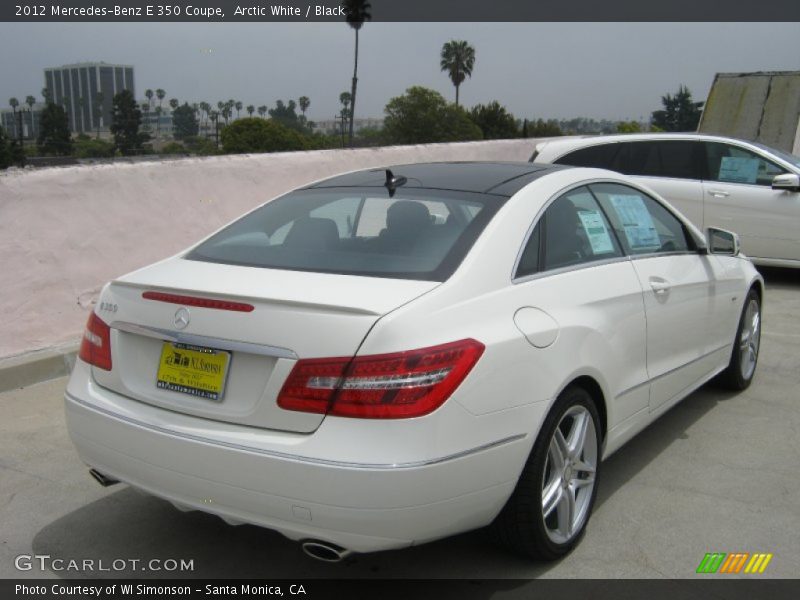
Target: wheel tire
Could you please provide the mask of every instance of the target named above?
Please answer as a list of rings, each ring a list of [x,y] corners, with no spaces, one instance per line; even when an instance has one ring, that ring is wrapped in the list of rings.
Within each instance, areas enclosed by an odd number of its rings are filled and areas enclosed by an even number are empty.
[[[490,528],[490,535],[497,542],[517,552],[537,560],[555,560],[567,554],[577,545],[585,531],[596,496],[599,471],[601,446],[600,422],[594,401],[586,390],[577,386],[570,386],[560,395],[544,422],[542,428],[524,467],[514,492]],[[579,447],[569,443],[578,439],[578,419],[586,425],[583,445]],[[555,438],[557,431],[562,435],[560,441],[572,446],[572,452],[560,453],[565,459],[559,462],[555,453],[558,449],[569,450]],[[559,525],[568,522],[575,525],[572,530],[560,530]],[[549,493],[548,510],[544,507],[545,487]],[[572,509],[570,514],[569,494],[573,494]],[[579,467],[594,468],[593,473]]]
[[[739,322],[729,364],[727,368],[719,375],[717,380],[723,387],[733,390],[742,391],[751,385],[756,369],[760,347],[761,321],[761,304],[759,294],[752,288],[746,297]]]

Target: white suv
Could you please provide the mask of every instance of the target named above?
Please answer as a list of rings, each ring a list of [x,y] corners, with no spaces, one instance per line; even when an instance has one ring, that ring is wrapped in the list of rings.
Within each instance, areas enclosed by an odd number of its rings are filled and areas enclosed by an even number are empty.
[[[557,139],[539,144],[530,160],[534,162],[605,168],[630,175],[662,195],[700,228],[717,227],[738,232],[742,249],[756,264],[773,266],[800,267],[800,157],[759,144],[731,138],[697,134],[633,134],[623,135]]]

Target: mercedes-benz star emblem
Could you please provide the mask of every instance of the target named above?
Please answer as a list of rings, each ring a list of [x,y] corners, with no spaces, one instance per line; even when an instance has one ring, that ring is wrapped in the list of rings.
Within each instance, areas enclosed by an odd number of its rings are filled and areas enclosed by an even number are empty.
[[[183,329],[187,327],[190,321],[190,315],[189,310],[185,307],[181,307],[175,312],[173,323],[176,329]]]

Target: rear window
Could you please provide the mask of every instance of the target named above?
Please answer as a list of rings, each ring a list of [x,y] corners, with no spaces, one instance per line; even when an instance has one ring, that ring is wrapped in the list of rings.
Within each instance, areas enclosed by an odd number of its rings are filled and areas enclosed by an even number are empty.
[[[456,269],[479,235],[507,198],[474,193],[399,188],[391,198],[385,188],[330,188],[296,191],[272,201],[251,212],[196,247],[185,258],[193,260],[268,268],[407,279],[444,281]]]

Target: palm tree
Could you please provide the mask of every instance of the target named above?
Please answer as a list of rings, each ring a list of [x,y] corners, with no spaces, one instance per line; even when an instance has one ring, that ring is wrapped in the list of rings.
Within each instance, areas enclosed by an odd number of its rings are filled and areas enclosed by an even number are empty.
[[[96,122],[97,130],[96,138],[99,139],[100,127],[100,122],[102,117],[103,111],[104,94],[100,91],[98,91],[95,96],[95,118]]]
[[[302,96],[298,99],[298,103],[301,110],[303,116],[305,117],[306,110],[309,108],[310,104],[310,99],[306,96]]]
[[[266,105],[262,105],[257,108],[257,111],[262,118],[264,118],[268,110]]]
[[[17,138],[18,137],[21,142],[22,137],[21,128],[21,124],[17,120],[16,109],[19,105],[19,100],[15,97],[9,98],[9,104],[12,108],[13,116],[15,127],[19,129]]]
[[[159,105],[160,107],[162,103],[164,98],[165,98],[166,94],[165,90],[159,88],[155,91],[157,97],[159,101]]]
[[[345,123],[351,119],[353,113],[348,108],[350,105],[352,98],[351,94],[347,91],[340,93],[339,99],[342,106],[340,113],[341,125],[342,144],[344,147],[345,139],[344,141],[345,131]]]
[[[252,117],[253,113],[254,113],[255,109],[254,105],[248,105],[246,108],[247,111],[249,116]]]
[[[154,93],[152,89],[148,89],[145,91],[145,95],[148,100],[150,107],[148,107],[148,111],[147,112],[149,113],[150,108],[152,105],[152,99],[154,95]]]
[[[31,139],[35,137],[33,128],[34,126],[33,111],[33,107],[36,102],[36,98],[29,94],[26,98],[25,102],[29,107],[28,111],[29,113],[31,128],[30,135]]]
[[[351,95],[349,117],[349,145],[352,145],[353,135],[353,125],[357,85],[358,48],[359,46],[359,31],[365,21],[371,20],[371,4],[366,0],[343,0],[342,4],[345,14],[346,20],[350,27],[354,29],[355,35],[354,71],[352,81]]]
[[[48,88],[46,87],[41,89],[41,94],[42,96],[45,101],[45,104],[48,104],[52,102],[51,94]]]
[[[217,111],[211,111],[210,116],[211,119],[214,124],[215,130],[215,147],[218,147],[219,141],[219,135],[218,122],[220,113]],[[221,102],[218,104],[222,104]]]
[[[451,40],[443,45],[441,53],[441,59],[440,64],[441,70],[447,72],[456,90],[456,96],[455,103],[458,107],[459,101],[459,87],[466,77],[471,76],[475,60],[475,49],[465,41],[461,40]]]
[[[240,101],[236,101],[234,105],[236,110],[237,117],[235,118],[239,119],[239,114],[243,107],[243,103]]]
[[[179,102],[177,98],[173,98],[169,100],[169,104],[171,109],[174,110],[179,106]]]

